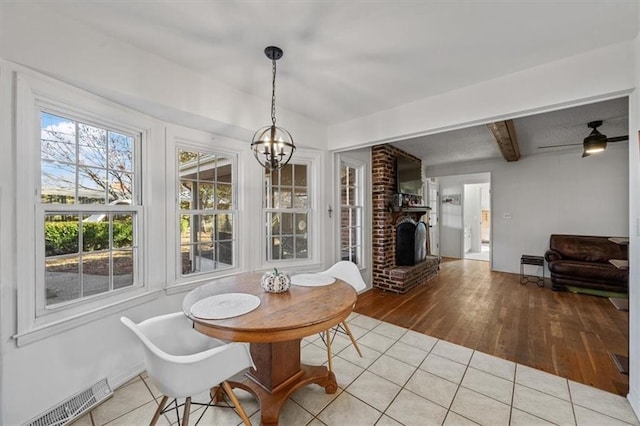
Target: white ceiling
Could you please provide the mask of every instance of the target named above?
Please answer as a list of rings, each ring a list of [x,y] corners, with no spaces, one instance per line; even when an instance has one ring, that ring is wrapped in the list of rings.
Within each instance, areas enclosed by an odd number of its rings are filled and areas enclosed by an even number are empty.
[[[144,1],[103,0],[79,2],[75,0],[37,0],[53,17],[59,13],[97,30],[215,79],[235,88],[264,98],[266,116],[271,92],[271,64],[262,51],[268,45],[276,45],[284,49],[284,56],[278,63],[277,104],[321,123],[332,125],[552,61],[637,37],[639,1],[619,0],[587,1],[569,0],[561,2],[523,0],[459,2],[429,1],[385,1],[367,2],[345,1]],[[605,120],[599,131],[609,136],[627,135],[628,102],[624,98],[513,120],[523,157],[540,153],[539,146],[581,142],[589,132],[586,123],[598,119]],[[484,125],[392,143],[398,147],[421,158],[426,166],[502,157],[490,132]],[[555,149],[581,151],[579,146]]]
[[[378,1],[374,2],[336,1],[112,1],[42,0],[40,5],[52,14],[61,13],[99,31],[202,73],[243,91],[264,97],[266,114],[270,92],[271,67],[262,50],[272,43],[284,49],[284,58],[278,62],[277,104],[322,123],[334,124],[417,100],[636,37],[638,30],[638,2],[626,0],[556,2],[523,0],[497,1]],[[457,139],[464,152],[480,150],[462,143],[471,135],[461,133]],[[476,128],[477,137],[486,132]]]
[[[576,155],[582,155],[582,141],[592,130],[586,126],[589,121],[602,120],[603,124],[597,130],[609,137],[628,135],[628,99],[627,97],[514,119],[514,126],[522,157],[547,152],[572,150],[576,151]],[[469,161],[503,158],[491,131],[484,125],[480,125],[458,130],[405,140],[391,144],[422,159],[423,165],[430,166]],[[577,146],[542,149],[538,147],[577,143]]]

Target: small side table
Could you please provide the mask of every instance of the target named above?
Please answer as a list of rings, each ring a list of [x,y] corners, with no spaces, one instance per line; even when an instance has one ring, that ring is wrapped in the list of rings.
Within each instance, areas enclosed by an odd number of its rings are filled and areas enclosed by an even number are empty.
[[[544,287],[544,281],[545,277],[544,268],[544,257],[540,256],[526,255],[522,255],[520,265],[520,284],[526,284],[530,282],[536,283],[539,287]],[[538,276],[530,275],[526,275],[524,269],[526,265],[538,266],[542,267],[542,277]]]

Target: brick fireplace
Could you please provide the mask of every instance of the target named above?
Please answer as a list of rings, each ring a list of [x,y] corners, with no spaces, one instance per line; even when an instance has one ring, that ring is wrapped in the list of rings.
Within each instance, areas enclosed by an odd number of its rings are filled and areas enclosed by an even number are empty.
[[[425,260],[410,266],[396,266],[396,238],[397,226],[404,218],[409,217],[417,222],[427,212],[426,208],[415,207],[403,209],[392,207],[395,194],[397,193],[396,172],[396,157],[403,157],[419,163],[419,159],[401,150],[386,144],[371,147],[372,161],[373,228],[372,242],[373,246],[373,286],[386,290],[402,294],[436,276],[439,263],[438,257],[428,255]],[[422,220],[428,220],[428,214]]]

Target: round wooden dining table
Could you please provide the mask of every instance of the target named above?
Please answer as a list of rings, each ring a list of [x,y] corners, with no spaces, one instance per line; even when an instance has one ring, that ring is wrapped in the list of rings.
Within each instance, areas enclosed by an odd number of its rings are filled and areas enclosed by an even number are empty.
[[[260,286],[261,273],[245,273],[220,279],[203,285],[189,292],[183,300],[183,311],[194,323],[194,329],[206,335],[220,339],[250,343],[250,351],[257,369],[250,369],[243,381],[229,381],[232,387],[241,388],[253,394],[261,406],[261,425],[277,425],[281,408],[291,394],[298,389],[309,384],[316,384],[325,388],[326,393],[336,393],[337,385],[335,375],[324,366],[303,365],[300,358],[302,338],[328,329],[345,320],[355,306],[357,294],[351,285],[338,279],[330,285],[310,287],[292,285],[288,291],[281,293],[267,293]],[[260,297],[260,305],[255,310],[235,317],[215,320],[207,320],[195,317],[191,312],[192,305],[206,297],[228,293],[245,293]]]

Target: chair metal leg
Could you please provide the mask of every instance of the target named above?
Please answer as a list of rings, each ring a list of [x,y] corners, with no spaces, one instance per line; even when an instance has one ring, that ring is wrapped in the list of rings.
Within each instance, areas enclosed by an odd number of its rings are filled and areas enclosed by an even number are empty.
[[[325,333],[328,362],[328,368],[329,372],[333,372],[332,361],[332,355],[331,344],[330,333],[330,329],[326,329],[324,333]]]
[[[168,397],[164,395],[161,401],[158,406],[157,410],[156,410],[152,419],[150,423],[150,426],[155,426],[165,406],[168,399]]]
[[[246,426],[251,426],[251,423],[244,409],[241,404],[228,382],[222,382],[222,387],[229,397],[236,408],[236,410]]]
[[[346,331],[349,337],[359,356],[362,357],[362,354],[351,331],[346,322],[346,321],[341,323],[343,327]]]
[[[191,402],[191,397],[187,397],[184,404],[184,409],[182,422],[182,426],[188,426]]]

